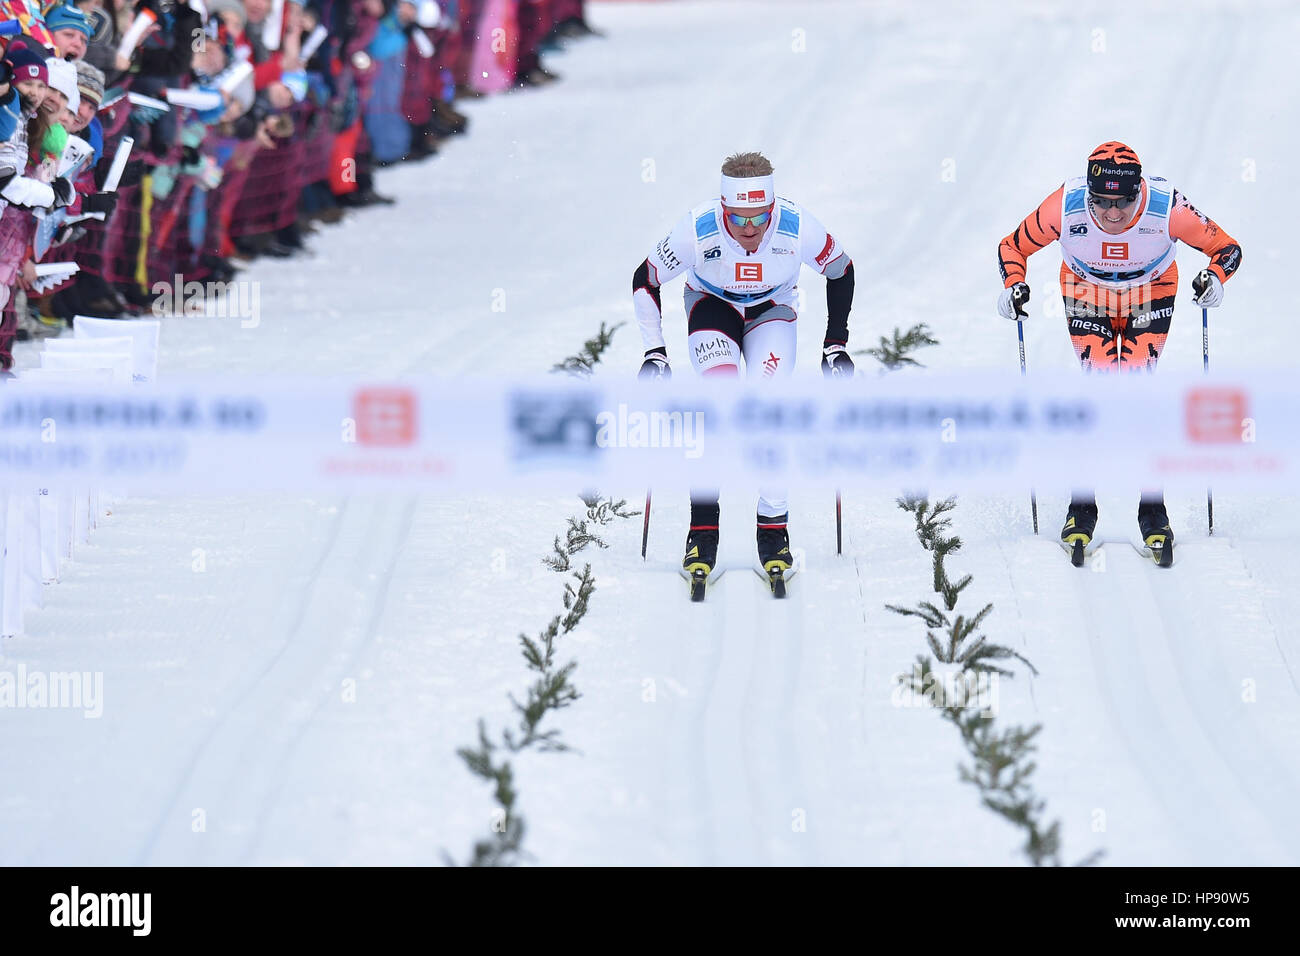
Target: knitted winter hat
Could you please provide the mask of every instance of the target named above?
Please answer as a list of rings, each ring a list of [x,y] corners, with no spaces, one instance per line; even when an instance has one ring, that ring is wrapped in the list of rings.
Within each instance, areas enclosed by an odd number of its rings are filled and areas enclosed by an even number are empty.
[[[51,33],[63,29],[75,29],[80,31],[89,39],[92,35],[92,29],[88,19],[82,11],[70,3],[65,3],[52,8],[45,15],[45,25]]]
[[[93,65],[85,61],[79,61],[75,64],[78,78],[77,88],[83,99],[90,101],[98,108],[103,99],[105,75]]]
[[[80,97],[77,84],[78,80],[76,67],[71,63],[57,58],[51,58],[46,64],[48,75],[47,83],[49,87],[64,94],[68,101],[67,108],[74,113],[78,110],[80,103]]]
[[[11,42],[5,57],[12,67],[14,84],[31,79],[37,79],[48,85],[48,72],[45,58],[38,53],[16,39]]]

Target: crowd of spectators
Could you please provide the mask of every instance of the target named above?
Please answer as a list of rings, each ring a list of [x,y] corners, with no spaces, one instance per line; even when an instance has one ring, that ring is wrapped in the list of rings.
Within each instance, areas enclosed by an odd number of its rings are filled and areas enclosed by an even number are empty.
[[[231,282],[241,263],[256,256],[289,257],[302,247],[304,233],[340,219],[346,208],[393,202],[374,190],[374,167],[431,156],[444,139],[465,133],[468,121],[454,101],[511,86],[540,86],[557,78],[542,65],[541,54],[592,30],[585,22],[583,0],[142,0],[0,1],[0,377],[9,373],[13,340],[60,333],[76,314],[126,318],[154,310],[157,283]]]

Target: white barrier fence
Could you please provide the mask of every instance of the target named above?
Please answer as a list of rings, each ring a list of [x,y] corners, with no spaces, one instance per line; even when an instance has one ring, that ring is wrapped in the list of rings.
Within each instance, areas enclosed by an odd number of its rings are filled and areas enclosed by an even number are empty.
[[[331,380],[210,380],[132,388],[39,382],[0,389],[0,485],[14,490],[41,486],[69,490],[106,484],[147,493],[236,493],[265,490],[327,493],[525,491],[654,484],[667,488],[750,482],[890,490],[939,486],[962,490],[1006,491],[1032,484],[1123,483],[1295,490],[1300,462],[1300,392],[1286,373],[1204,377],[1067,375],[1050,379],[988,373],[866,376],[833,387],[818,378],[725,386],[686,381],[659,387],[624,382],[579,384],[557,377],[524,384],[481,381],[419,381],[381,384]]]
[[[866,376],[833,385],[813,376],[781,382],[708,383],[684,378],[665,385],[573,381],[552,376],[532,383],[420,381],[378,384],[359,381],[215,380],[128,387],[123,385],[124,356],[131,358],[131,379],[140,379],[138,340],[104,342],[88,373],[57,369],[85,351],[75,345],[46,352],[48,367],[0,390],[0,488],[9,490],[5,534],[24,561],[21,575],[6,566],[5,608],[66,557],[79,529],[93,526],[86,489],[107,487],[149,493],[239,493],[268,490],[346,493],[519,491],[715,487],[738,483],[850,489],[1018,492],[1030,488],[1127,487],[1294,492],[1300,485],[1300,394],[1288,372],[1180,378],[1174,375],[1021,377],[1003,372]]]
[[[97,484],[91,481],[53,486],[36,473],[24,486],[6,461],[0,465],[0,637],[22,634],[25,612],[42,607],[42,585],[57,582],[79,544],[87,543],[103,512]],[[2,393],[30,391],[74,392],[151,383],[156,375],[160,323],[155,320],[121,321],[78,316],[74,320],[74,338],[47,340],[40,355],[41,367],[21,371]]]

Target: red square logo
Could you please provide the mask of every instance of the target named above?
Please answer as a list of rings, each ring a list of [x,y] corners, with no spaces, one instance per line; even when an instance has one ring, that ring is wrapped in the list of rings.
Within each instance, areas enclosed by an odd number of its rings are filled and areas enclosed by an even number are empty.
[[[417,402],[415,393],[407,389],[385,388],[362,389],[354,396],[354,416],[357,427],[357,441],[363,445],[386,446],[390,447],[408,445],[414,442],[418,431],[417,422]]]
[[[1240,389],[1202,387],[1190,389],[1185,401],[1185,418],[1188,437],[1194,443],[1236,443],[1242,440],[1242,422],[1248,415],[1248,394]]]
[[[762,272],[762,262],[736,262],[735,277],[736,281],[757,282],[763,281]]]
[[[756,204],[764,204],[767,202],[765,190],[757,190],[753,191],[749,191],[745,197],[746,201]]]
[[[1101,255],[1103,259],[1122,260],[1127,260],[1129,257],[1129,244],[1126,242],[1109,242],[1103,241]]]

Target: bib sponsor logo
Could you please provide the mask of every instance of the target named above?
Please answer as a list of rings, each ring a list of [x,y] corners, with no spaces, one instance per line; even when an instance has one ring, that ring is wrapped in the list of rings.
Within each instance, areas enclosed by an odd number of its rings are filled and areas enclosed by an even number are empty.
[[[1086,223],[1081,223],[1077,224],[1071,225],[1069,232],[1070,236],[1083,236],[1087,235],[1088,227]]]
[[[719,246],[715,246],[706,250],[703,255],[704,260],[708,261],[716,259],[721,257],[721,250]]]
[[[694,347],[696,358],[705,358],[715,354],[724,357],[733,357],[732,340],[725,336],[717,336],[712,339],[698,342]]]
[[[1105,259],[1125,261],[1129,259],[1129,244],[1126,242],[1109,242],[1103,241],[1101,245],[1101,258]]]
[[[1070,326],[1072,334],[1089,333],[1099,334],[1108,340],[1113,337],[1113,329],[1108,325],[1080,318],[1071,319]]]
[[[739,282],[759,282],[763,281],[762,267],[762,262],[737,262],[735,270],[735,280]]]
[[[390,447],[414,444],[418,432],[416,392],[408,389],[393,389],[373,388],[359,390],[354,397],[354,418],[356,422],[358,444]]]
[[[710,340],[696,342],[694,346],[694,357],[697,367],[704,367],[721,362],[736,362],[732,339],[725,336],[717,336]]]
[[[1185,419],[1188,438],[1195,443],[1233,443],[1242,441],[1242,421],[1249,416],[1247,395],[1243,390],[1227,388],[1194,388],[1189,391],[1185,401]]]
[[[680,261],[673,252],[670,247],[670,237],[665,237],[656,248],[656,253],[658,257],[667,269],[672,270],[680,268]]]

